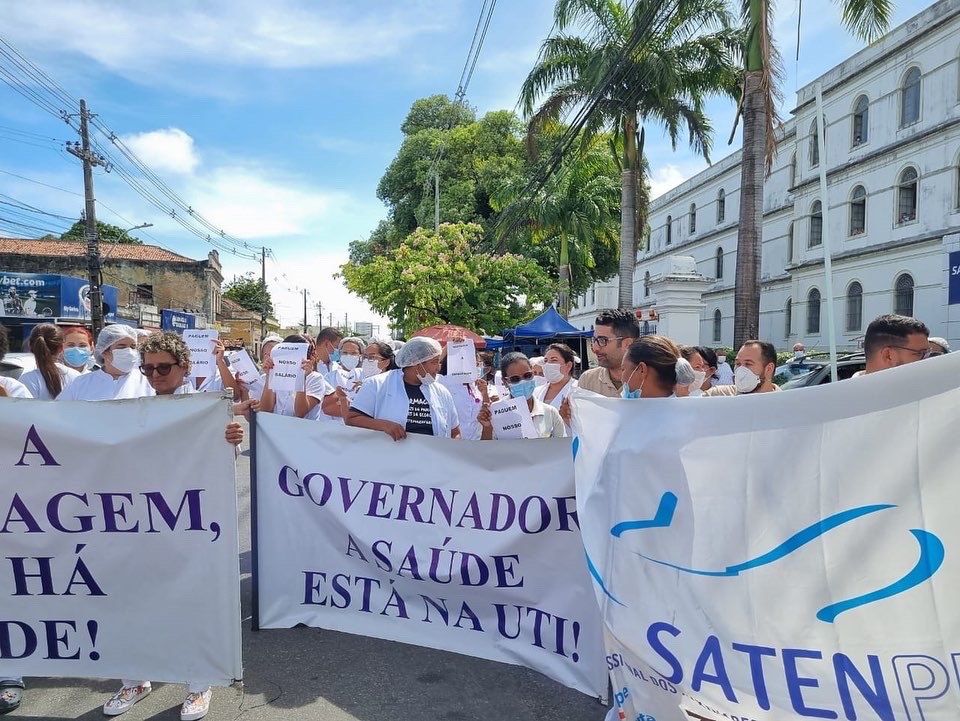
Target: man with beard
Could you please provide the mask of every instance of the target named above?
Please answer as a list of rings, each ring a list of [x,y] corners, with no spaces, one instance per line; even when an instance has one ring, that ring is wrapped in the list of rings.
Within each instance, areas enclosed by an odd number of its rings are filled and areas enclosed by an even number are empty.
[[[776,352],[774,346],[767,342],[756,340],[749,340],[742,345],[736,356],[733,385],[716,386],[703,393],[703,397],[730,396],[779,391],[779,387],[772,382],[776,367]]]

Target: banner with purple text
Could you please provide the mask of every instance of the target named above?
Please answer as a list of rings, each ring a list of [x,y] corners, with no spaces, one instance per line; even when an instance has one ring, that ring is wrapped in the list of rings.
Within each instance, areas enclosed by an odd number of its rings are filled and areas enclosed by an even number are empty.
[[[0,397],[0,676],[131,678],[167,682],[227,685],[241,678],[239,571],[234,449],[223,439],[232,411],[229,402],[204,394],[108,402],[60,402]]]
[[[574,397],[578,508],[595,591],[602,609],[607,667],[613,680],[615,715],[628,721],[798,721],[802,719],[845,719],[849,721],[949,721],[960,718],[960,617],[956,608],[960,583],[960,442],[960,353],[817,387],[737,397],[619,400]]]
[[[409,643],[532,668],[570,687],[595,696],[606,696],[607,674],[603,661],[598,609],[589,580],[576,513],[572,458],[569,439],[473,442],[415,436],[394,443],[385,433],[258,413],[256,442],[259,621],[261,628],[286,628],[302,624]]]

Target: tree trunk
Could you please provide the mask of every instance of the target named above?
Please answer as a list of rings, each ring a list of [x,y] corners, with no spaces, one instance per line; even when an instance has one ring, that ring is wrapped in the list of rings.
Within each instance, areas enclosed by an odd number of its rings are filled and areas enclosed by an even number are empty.
[[[560,262],[558,271],[559,281],[559,292],[558,309],[561,315],[564,319],[568,318],[570,307],[570,273],[568,240],[566,232],[561,232]]]
[[[634,274],[636,261],[637,195],[639,165],[637,147],[637,117],[628,115],[623,122],[624,158],[622,177],[620,253],[619,275],[618,308],[632,310],[634,306],[633,290]]]
[[[741,172],[740,205],[736,267],[734,325],[734,350],[738,349],[744,341],[759,338],[760,298],[760,274],[761,262],[766,133],[767,126],[764,95],[761,86],[762,71],[747,71],[744,80],[745,85],[743,104],[743,142]]]

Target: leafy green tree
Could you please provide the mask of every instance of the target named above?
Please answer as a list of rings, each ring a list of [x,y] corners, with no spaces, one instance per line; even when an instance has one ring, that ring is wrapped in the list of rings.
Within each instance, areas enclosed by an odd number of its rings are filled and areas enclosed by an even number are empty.
[[[251,272],[241,276],[235,276],[226,285],[222,295],[248,310],[261,313],[264,307],[264,299],[266,302],[266,307],[268,314],[273,314],[273,305],[270,293],[263,283],[262,279]]]
[[[514,254],[492,255],[473,251],[483,237],[483,229],[477,224],[441,224],[439,234],[419,227],[397,247],[377,255],[369,262],[361,264],[349,262],[340,267],[347,288],[366,300],[373,310],[395,320],[394,326],[407,336],[423,327],[441,323],[454,323],[482,333],[495,333],[530,319],[532,307],[552,301],[555,284],[536,262]]]
[[[564,165],[528,203],[525,213],[523,242],[534,248],[547,247],[557,273],[559,293],[558,308],[564,318],[569,315],[571,294],[579,295],[587,289],[596,275],[609,277],[615,272],[619,247],[618,226],[620,207],[620,185],[612,159],[604,144],[606,139],[598,136],[583,153],[567,158]],[[507,185],[493,201],[498,210],[512,202],[524,202],[525,178],[520,182]],[[575,286],[571,281],[571,256],[576,262],[576,266],[587,271],[577,274]]]
[[[467,105],[451,101],[449,97],[443,94],[439,94],[416,100],[413,104],[406,118],[401,126],[401,130],[405,136],[411,136],[425,129],[446,130],[459,126],[470,124],[476,120],[475,112]]]
[[[584,143],[606,128],[614,132],[621,175],[621,213],[619,306],[633,306],[633,276],[636,259],[638,229],[646,228],[648,211],[644,173],[645,124],[654,123],[664,128],[675,148],[684,130],[693,149],[709,160],[713,130],[703,108],[706,97],[715,93],[733,93],[738,78],[733,55],[740,48],[740,34],[734,29],[724,0],[683,0],[669,13],[666,5],[652,11],[651,3],[635,2],[629,10],[625,0],[557,0],[555,8],[556,33],[544,42],[540,58],[522,86],[521,101],[532,134],[545,123],[555,121],[601,92],[598,105],[584,128]],[[579,37],[567,33],[574,26],[583,30]]]
[[[744,341],[759,337],[761,248],[764,180],[771,167],[776,148],[775,127],[778,122],[776,108],[780,98],[781,66],[780,57],[773,40],[774,4],[771,0],[741,0],[741,14],[746,33],[743,57],[744,69],[738,118],[742,115],[743,127],[740,196],[735,289],[734,346],[738,349]],[[873,40],[888,28],[893,9],[892,0],[840,0],[843,24],[853,33],[864,40]]]
[[[117,226],[100,221],[96,221],[97,232],[101,243],[142,244],[141,240],[131,235],[124,229]],[[60,240],[75,241],[86,241],[86,228],[84,220],[79,220],[72,225],[67,231],[60,236]]]

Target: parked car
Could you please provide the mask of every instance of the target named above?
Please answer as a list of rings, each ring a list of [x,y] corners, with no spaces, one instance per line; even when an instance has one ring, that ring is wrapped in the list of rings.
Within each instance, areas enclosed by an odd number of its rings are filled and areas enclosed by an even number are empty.
[[[780,386],[782,390],[814,386],[831,382],[831,372],[829,358],[804,359],[802,365],[807,369],[805,373],[797,376]],[[865,355],[861,353],[857,353],[838,358],[837,371],[838,380],[844,380],[865,369]]]
[[[35,359],[32,353],[15,352],[11,352],[6,354],[0,362],[0,375],[15,379],[19,379],[21,375],[36,368],[36,364]]]

